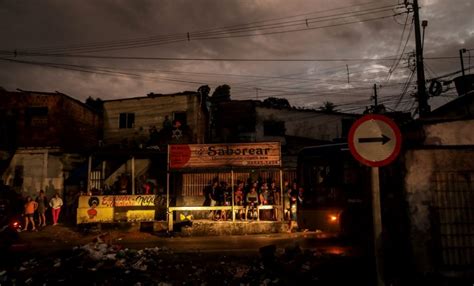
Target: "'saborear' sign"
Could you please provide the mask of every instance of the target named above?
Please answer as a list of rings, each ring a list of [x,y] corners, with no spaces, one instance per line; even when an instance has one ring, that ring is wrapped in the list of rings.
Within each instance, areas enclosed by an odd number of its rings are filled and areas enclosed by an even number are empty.
[[[281,167],[281,148],[279,142],[265,142],[261,143],[250,143],[228,144],[211,144],[169,145],[169,165],[170,169],[194,168],[225,167]]]

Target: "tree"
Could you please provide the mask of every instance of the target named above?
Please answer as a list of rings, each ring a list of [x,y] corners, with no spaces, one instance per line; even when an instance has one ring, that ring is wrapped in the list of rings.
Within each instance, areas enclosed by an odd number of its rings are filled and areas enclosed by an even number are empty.
[[[231,87],[229,85],[225,84],[217,87],[213,92],[211,100],[214,102],[230,101],[230,91]]]
[[[103,102],[100,98],[94,99],[90,96],[86,99],[85,104],[98,111],[101,112],[103,111]]]
[[[284,108],[289,108],[291,107],[288,100],[284,98],[280,98],[270,97],[263,101],[263,106],[273,108],[283,109]]]
[[[202,85],[204,86],[200,86],[197,91],[205,98],[209,96],[210,91],[210,87],[207,85]]]
[[[336,111],[335,108],[336,107],[335,104],[329,101],[325,101],[327,102],[324,102],[322,106],[319,108],[321,111],[331,113],[329,112],[334,112]]]

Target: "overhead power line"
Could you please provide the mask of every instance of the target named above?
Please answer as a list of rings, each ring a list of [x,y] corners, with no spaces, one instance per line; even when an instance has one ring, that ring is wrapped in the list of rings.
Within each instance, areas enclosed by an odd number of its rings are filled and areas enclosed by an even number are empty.
[[[51,56],[68,54],[68,52],[85,53],[110,51],[114,50],[136,48],[181,42],[192,40],[206,40],[231,38],[248,37],[286,33],[320,29],[347,25],[352,24],[379,20],[393,17],[407,13],[406,11],[395,13],[392,8],[381,11],[383,12],[392,11],[390,14],[381,16],[363,19],[359,19],[351,21],[344,21],[340,23],[334,23],[317,26],[309,25],[323,20],[307,20],[297,23],[284,24],[268,27],[255,27],[249,29],[234,31],[229,31],[207,34],[191,35],[187,33],[176,38],[171,38],[156,40],[149,40],[138,43],[137,42],[99,46],[74,48],[55,50],[46,50],[39,52],[24,50],[6,51],[4,50],[0,51],[3,55],[14,56],[42,56],[47,55]],[[362,13],[353,13],[348,16],[329,20],[337,20],[357,17],[374,13],[374,11]],[[287,27],[302,26],[302,28],[299,27],[287,29]],[[380,14],[380,11],[375,12]]]
[[[389,70],[389,72],[387,76],[386,81],[389,81],[394,72],[398,67],[402,59],[405,54],[405,51],[407,47],[409,40],[410,40],[413,26],[413,22],[412,20],[409,30],[409,32],[406,38],[405,43],[399,57],[392,65]],[[409,15],[407,14],[405,21],[403,30],[401,34],[399,47],[398,45],[396,54],[398,54],[399,53],[403,42],[403,38],[408,24]]]
[[[23,56],[46,57],[73,58],[105,59],[122,60],[141,60],[164,61],[217,61],[240,62],[354,62],[377,61],[392,61],[397,59],[395,58],[324,58],[283,58],[190,58],[168,57],[152,57],[130,56],[95,55],[69,54],[59,54],[37,53],[24,53]],[[0,51],[0,54],[7,56],[11,56],[13,52]]]
[[[199,58],[159,57],[127,56],[97,55],[67,54],[32,53],[15,54],[14,52],[2,50],[4,51],[0,51],[0,55],[7,56],[12,59],[19,55],[31,57],[47,57],[70,58],[108,59],[113,60],[131,60],[166,61],[216,61],[239,62],[356,62],[379,61],[393,61],[398,59],[392,57],[378,58],[292,58],[294,59],[288,58]],[[424,60],[448,60],[457,59],[458,57],[453,56],[451,57],[425,57]]]
[[[183,83],[182,84],[195,86],[205,84],[212,84],[212,82],[207,81],[205,82],[179,78],[175,78],[156,76],[145,76],[140,74],[125,72],[120,72],[104,69],[96,69],[85,66],[75,65],[66,65],[16,60],[6,59],[2,59],[24,64],[31,64],[51,68],[61,69],[65,70],[95,74],[99,75],[125,77],[139,78],[148,81],[154,81],[158,80]],[[283,88],[281,87],[264,87],[262,90],[266,97],[286,97],[287,99],[294,100],[302,99],[316,96],[321,97],[341,97],[349,95],[353,96],[359,94],[362,96],[368,88],[364,87],[355,87],[346,89],[342,89],[330,91],[321,90],[315,91],[314,89],[305,91],[305,90]],[[239,98],[253,98],[253,94],[254,90],[251,86],[235,84],[232,84],[233,90],[239,90],[245,94],[240,94]],[[247,93],[252,96],[244,96]],[[213,83],[217,85],[221,83]],[[393,85],[397,85],[400,83],[396,83]]]
[[[121,40],[73,45],[66,46],[46,47],[35,49],[21,49],[18,51],[35,52],[62,53],[67,52],[92,52],[141,47],[172,43],[192,40],[218,38],[226,38],[234,36],[253,36],[266,34],[265,31],[272,30],[268,32],[292,32],[293,30],[285,30],[275,31],[275,29],[283,29],[298,26],[303,26],[306,30],[321,27],[311,27],[312,23],[325,22],[344,19],[352,17],[360,17],[365,15],[376,14],[392,11],[403,8],[403,6],[398,4],[385,5],[374,7],[370,7],[358,10],[326,15],[315,17],[309,17],[309,15],[321,14],[325,12],[353,8],[361,8],[369,4],[377,3],[377,0],[356,5],[352,5],[344,7],[331,9],[324,11],[319,11],[274,19],[230,26],[205,30],[185,32],[173,34],[152,36],[125,40]],[[249,32],[254,32],[257,34],[253,34],[241,35]],[[301,18],[294,20],[289,19]]]
[[[50,68],[89,73],[93,73],[101,75],[109,75],[126,76],[145,79],[157,79],[167,81],[197,84],[210,84],[209,80],[193,80],[163,76],[148,76],[141,74],[139,70],[134,72],[126,69],[124,70],[111,67],[105,67],[82,65],[57,63],[32,61],[12,59],[4,58],[0,58],[2,60],[20,64],[27,64]],[[299,78],[265,77],[259,76],[253,76],[249,75],[244,77],[246,78],[251,77],[259,79],[271,80],[275,80],[275,79],[295,81],[295,87],[286,86],[271,86],[259,85],[263,91],[291,92],[300,91],[296,94],[312,94],[314,91],[314,85],[310,89],[302,87],[301,83],[308,82],[315,84],[336,84],[341,82],[337,80],[325,80],[318,78],[309,78],[305,79]],[[352,87],[348,88],[353,92],[357,90],[366,90],[366,87]],[[245,86],[249,89],[253,89],[248,84],[238,83],[233,83],[233,86]],[[346,92],[349,89],[345,89],[340,91]],[[394,83],[391,85],[397,85],[400,83]],[[188,72],[187,75],[194,75]],[[198,73],[199,76],[202,73]]]

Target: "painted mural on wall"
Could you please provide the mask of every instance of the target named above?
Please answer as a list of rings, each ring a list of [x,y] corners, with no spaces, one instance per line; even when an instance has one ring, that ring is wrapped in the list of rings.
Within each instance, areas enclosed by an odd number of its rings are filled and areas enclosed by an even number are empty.
[[[77,213],[77,224],[90,223],[106,222],[127,221],[152,221],[155,217],[156,195],[120,195],[118,196],[83,196],[79,197],[79,201]]]

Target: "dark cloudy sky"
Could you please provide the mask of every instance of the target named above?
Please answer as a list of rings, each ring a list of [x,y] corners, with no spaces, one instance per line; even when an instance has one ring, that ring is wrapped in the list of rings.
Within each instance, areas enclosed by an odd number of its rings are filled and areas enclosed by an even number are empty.
[[[261,99],[271,96],[288,98],[293,105],[318,108],[325,100],[339,104],[338,110],[352,112],[368,104],[374,83],[380,86],[379,93],[382,102],[399,110],[414,110],[413,97],[416,75],[405,89],[411,73],[409,55],[414,49],[414,34],[411,24],[412,13],[407,16],[402,0],[232,0],[106,1],[102,0],[52,1],[0,0],[0,86],[8,90],[60,91],[81,100],[90,96],[106,99],[143,96],[150,92],[171,93],[196,89],[205,83],[213,89],[222,84],[230,84],[233,99]],[[420,0],[421,19],[429,22],[425,36],[426,75],[428,79],[460,70],[459,48],[474,49],[474,3],[470,0]],[[454,88],[432,102],[436,106],[454,98]],[[468,67],[470,53],[466,52],[463,56]],[[242,59],[267,61],[238,61]]]

